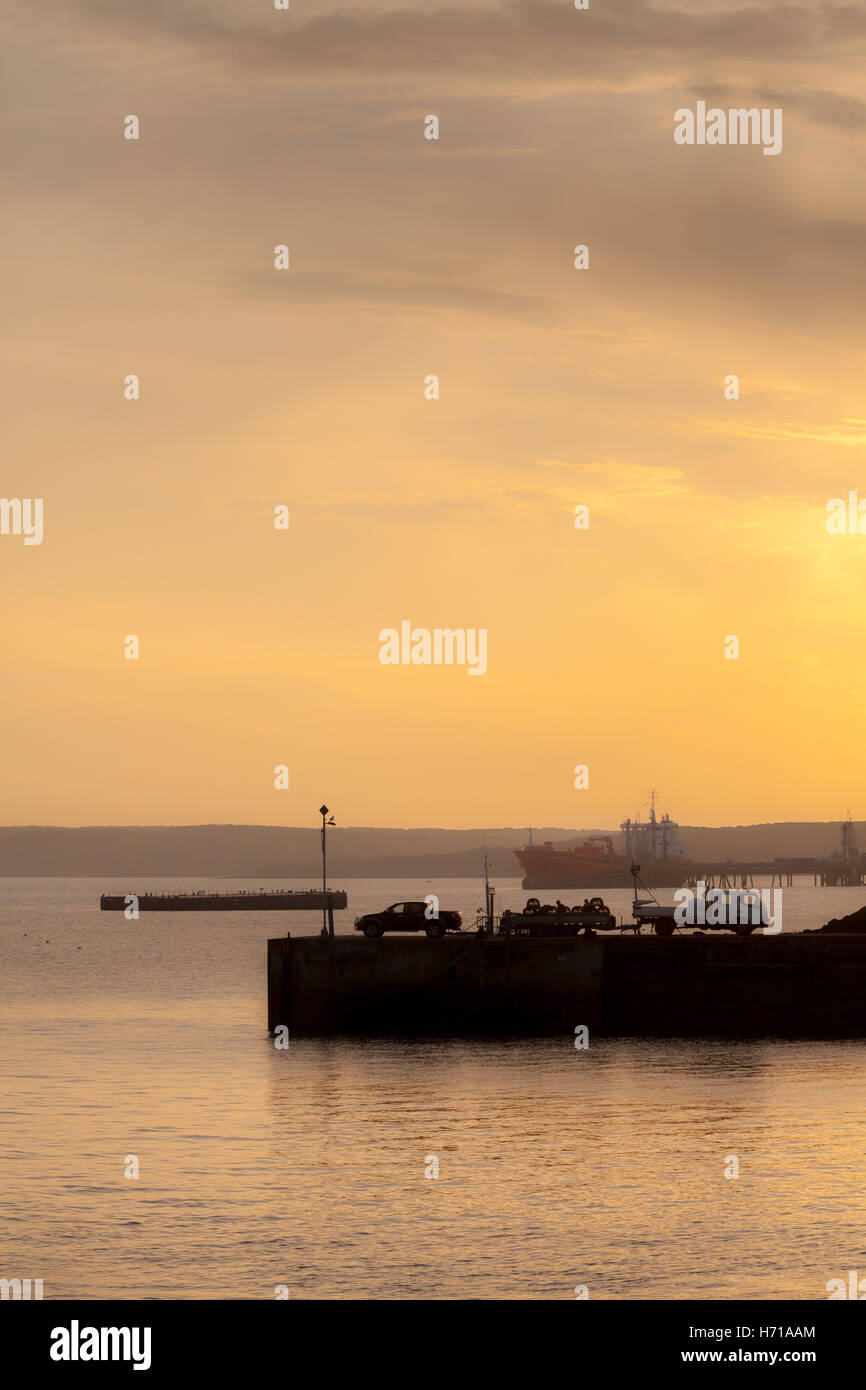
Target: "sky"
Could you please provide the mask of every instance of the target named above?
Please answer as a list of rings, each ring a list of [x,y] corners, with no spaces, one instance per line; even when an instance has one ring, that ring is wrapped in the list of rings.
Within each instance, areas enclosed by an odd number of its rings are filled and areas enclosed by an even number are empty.
[[[44,499],[43,543],[1,534],[3,759],[2,824],[313,823],[324,799],[344,825],[612,825],[656,802],[686,825],[866,817],[865,535],[827,533],[827,501],[866,493],[866,146],[866,9],[859,5],[591,3],[583,12],[563,1],[292,4],[287,13],[262,0],[46,0],[7,5],[4,22],[6,388],[3,497]],[[783,147],[676,145],[674,112],[697,105],[782,109]],[[380,632],[411,626],[487,631],[487,667],[382,664]],[[589,269],[574,269],[574,246],[589,247]],[[291,268],[274,269],[275,246],[286,244]],[[127,375],[139,376],[140,399],[124,399]],[[127,115],[139,117],[139,140],[123,138]],[[575,506],[589,507],[589,528],[575,529]],[[288,507],[289,529],[274,527],[275,507]],[[439,139],[425,139],[427,116],[439,117]]]

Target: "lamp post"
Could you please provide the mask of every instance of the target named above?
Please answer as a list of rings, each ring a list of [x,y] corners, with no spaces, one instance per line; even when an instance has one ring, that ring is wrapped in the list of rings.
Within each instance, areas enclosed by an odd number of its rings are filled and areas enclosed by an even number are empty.
[[[333,935],[333,917],[328,914],[327,882],[326,871],[326,826],[335,826],[333,815],[329,818],[329,808],[323,804],[319,809],[322,819],[321,839],[322,849],[323,916],[322,936]]]

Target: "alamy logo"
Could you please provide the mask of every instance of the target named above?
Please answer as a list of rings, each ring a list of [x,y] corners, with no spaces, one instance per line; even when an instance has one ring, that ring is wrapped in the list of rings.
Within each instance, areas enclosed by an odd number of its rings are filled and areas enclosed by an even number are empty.
[[[674,114],[674,139],[677,144],[720,145],[763,145],[763,155],[778,155],[782,149],[782,108],[733,108],[726,110],[714,107],[707,109],[705,101],[698,101],[694,112],[689,108],[680,108]]]
[[[399,629],[382,629],[379,634],[380,649],[379,660],[382,664],[423,665],[467,665],[469,675],[482,675],[487,671],[487,629],[439,629],[413,628],[409,621],[403,621]]]
[[[866,1300],[866,1277],[859,1279],[857,1270],[848,1270],[848,1276],[847,1287],[844,1279],[840,1277],[830,1279],[825,1286],[829,1300],[855,1300],[862,1301]]]
[[[24,535],[24,545],[41,545],[43,538],[43,499],[0,498],[0,535]]]
[[[695,890],[683,887],[674,892],[675,907],[674,918],[678,925],[701,926],[726,926],[749,925],[753,927],[763,927],[765,934],[779,934],[782,930],[782,889],[712,889],[707,893],[705,881],[699,880]]]
[[[43,1299],[43,1279],[14,1279],[0,1278],[0,1301],[25,1301],[34,1300],[38,1301]]]
[[[133,1370],[148,1370],[151,1365],[151,1327],[110,1327],[80,1326],[78,1320],[73,1319],[69,1328],[59,1326],[52,1329],[51,1334],[50,1358],[56,1361],[133,1361]]]
[[[840,498],[829,499],[826,504],[826,513],[825,528],[829,535],[866,535],[866,497],[860,499],[856,490],[848,491],[847,500]]]

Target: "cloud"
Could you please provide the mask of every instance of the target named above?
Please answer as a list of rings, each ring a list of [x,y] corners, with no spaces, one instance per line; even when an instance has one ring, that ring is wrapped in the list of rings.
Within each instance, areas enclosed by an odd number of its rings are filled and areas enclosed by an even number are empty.
[[[866,127],[866,102],[850,94],[816,88],[809,91],[802,82],[795,89],[761,82],[761,104],[783,108],[786,120],[792,116],[809,120],[815,125],[826,127],[836,132],[858,136]],[[735,82],[729,81],[725,83],[701,81],[690,82],[688,90],[691,99],[702,98],[710,105],[716,105],[726,108],[748,108],[756,105],[754,88],[743,83],[742,77],[738,76]],[[838,79],[844,71],[843,54],[833,61],[833,73]]]
[[[364,151],[364,158],[382,159],[443,160],[463,161],[480,160],[486,161],[533,155],[537,155],[541,152],[539,147],[500,147],[486,144],[451,147],[437,146],[432,153],[429,147],[412,149],[372,149]]]
[[[249,297],[272,300],[276,304],[289,300],[293,302],[373,305],[381,308],[433,312],[446,309],[522,318],[536,317],[545,307],[545,300],[503,291],[445,281],[379,276],[353,277],[337,272],[307,272],[290,270],[284,273],[271,271],[237,275],[230,282]]]
[[[546,516],[559,507],[570,513],[577,501],[589,504],[599,512],[609,511],[638,502],[682,500],[692,493],[683,471],[673,467],[635,464],[612,459],[582,463],[555,460],[533,460],[523,481],[504,483],[495,478],[470,480],[463,477],[443,477],[436,488],[402,489],[399,494],[380,491],[345,493],[338,500],[297,502],[293,511],[337,515],[347,513],[383,523],[407,520],[430,523],[445,519],[452,525],[459,519],[476,521],[488,516],[492,507],[512,511],[538,506]],[[449,465],[442,460],[439,469],[444,471]]]
[[[307,18],[294,12],[262,15],[260,23],[236,23],[233,9],[222,18],[217,8],[203,0],[76,0],[73,8],[105,32],[133,42],[194,51],[199,60],[276,76],[288,73],[301,80],[331,74],[360,82],[390,77],[411,78],[423,74],[471,74],[476,81],[505,86],[556,78],[578,85],[612,79],[634,81],[635,71],[701,62],[743,64],[816,61],[843,55],[853,59],[866,46],[866,11],[862,5],[745,5],[732,10],[655,8],[644,0],[626,0],[580,12],[562,0],[507,0],[501,5],[339,9]],[[55,11],[69,12],[68,0],[54,0]]]
[[[781,400],[790,400],[807,393],[807,388],[797,382],[777,381],[750,377],[747,382],[741,382],[741,394],[751,397],[769,397]]]
[[[810,442],[848,446],[866,446],[866,420],[845,419],[838,424],[830,426],[807,426],[795,423],[777,422],[699,420],[694,423],[699,428],[710,433],[752,439],[759,439],[786,442]]]
[[[844,134],[859,136],[866,130],[866,102],[842,93],[817,90],[775,94],[774,105],[807,117],[814,123]]]
[[[683,471],[678,467],[639,464],[613,459],[607,459],[583,463],[578,463],[554,459],[534,459],[533,466],[540,470],[572,474],[572,481],[567,491],[558,486],[551,490],[577,501],[586,502],[601,510],[611,510],[624,504],[640,501],[665,501],[684,498],[692,491]],[[580,497],[576,496],[575,488],[580,488]]]

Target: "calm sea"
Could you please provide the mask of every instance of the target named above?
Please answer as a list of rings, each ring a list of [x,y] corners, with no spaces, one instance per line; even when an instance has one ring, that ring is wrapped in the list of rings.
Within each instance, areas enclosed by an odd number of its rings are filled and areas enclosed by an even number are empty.
[[[285,1284],[291,1298],[572,1299],[579,1284],[595,1299],[823,1299],[828,1279],[866,1271],[866,1043],[594,1040],[588,1051],[575,1051],[572,1038],[482,1041],[295,1041],[279,1052],[265,1031],[267,937],[318,929],[317,914],[146,915],[136,923],[98,910],[99,891],[129,891],[127,881],[0,879],[0,1066],[4,1082],[0,1127],[0,1277],[43,1278],[45,1298],[270,1298]],[[471,918],[483,899],[480,884],[464,879],[445,882],[351,881],[339,931],[351,931],[355,912],[432,892]],[[784,890],[784,930],[814,926],[863,904],[864,890],[815,890],[806,885]],[[257,887],[259,883],[162,880],[134,887]],[[499,884],[499,906],[524,902],[516,880]],[[629,894],[603,895],[622,912]],[[135,1155],[140,1177],[124,1176]]]

